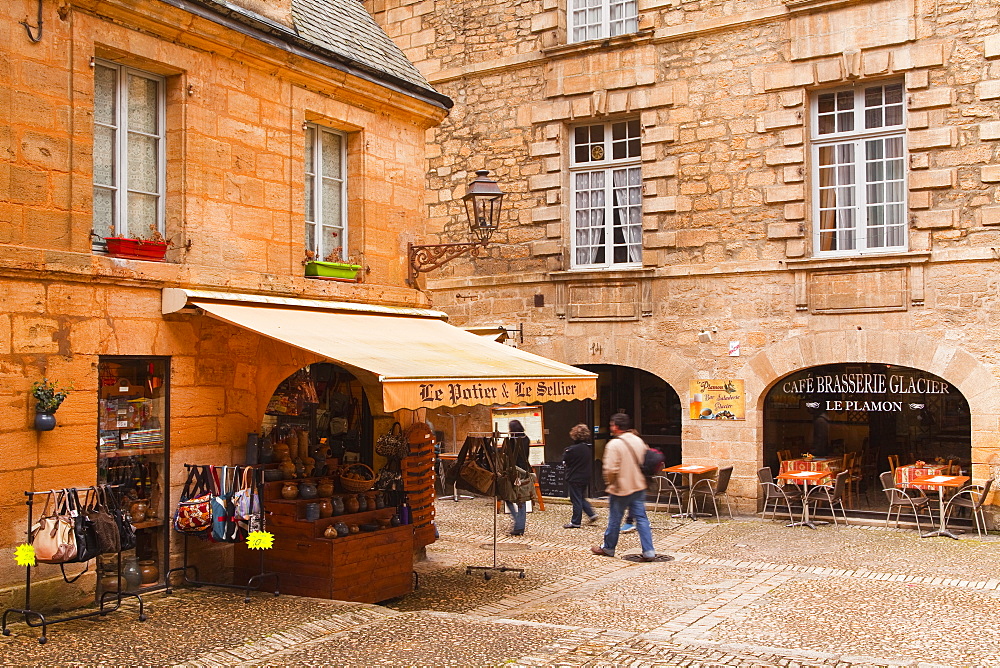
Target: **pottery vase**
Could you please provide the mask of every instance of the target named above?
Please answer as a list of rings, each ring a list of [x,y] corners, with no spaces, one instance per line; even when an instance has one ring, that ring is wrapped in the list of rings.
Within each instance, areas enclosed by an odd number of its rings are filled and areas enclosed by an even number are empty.
[[[320,517],[320,509],[318,503],[313,502],[305,504],[304,509],[304,518],[308,521],[317,521]]]
[[[334,489],[334,484],[332,480],[326,479],[320,481],[316,484],[318,495],[327,498],[332,497]]]
[[[333,516],[333,507],[331,502],[329,498],[322,498],[318,501],[319,509],[319,514],[321,518],[327,518]]]
[[[369,510],[368,499],[365,494],[357,494],[358,506],[358,512],[364,512]]]
[[[46,431],[53,430],[56,425],[56,419],[52,413],[36,412],[34,423],[34,428],[39,431]]]
[[[342,522],[337,522],[334,526],[337,532],[338,537],[342,537],[347,536],[350,532],[348,525]]]
[[[155,561],[150,559],[151,560],[143,560],[138,562],[142,585],[158,583],[159,579],[159,572],[158,567]]]
[[[335,525],[328,525],[324,530],[323,536],[326,538],[331,539],[338,537],[338,533]]]
[[[297,484],[290,482],[286,482],[282,488],[281,491],[282,498],[288,500],[292,500],[297,498],[299,494],[299,487]]]
[[[147,519],[148,503],[144,498],[133,502],[130,506],[129,510],[133,523],[138,523],[143,522]]]
[[[122,576],[125,582],[125,587],[126,591],[132,591],[138,589],[142,580],[142,575],[139,566],[135,557],[129,557],[126,561],[122,568]]]
[[[306,499],[315,499],[318,495],[317,486],[312,482],[304,481],[298,484],[298,488],[299,498]]]
[[[346,513],[350,514],[359,512],[359,505],[357,497],[352,494],[343,498],[345,510]]]

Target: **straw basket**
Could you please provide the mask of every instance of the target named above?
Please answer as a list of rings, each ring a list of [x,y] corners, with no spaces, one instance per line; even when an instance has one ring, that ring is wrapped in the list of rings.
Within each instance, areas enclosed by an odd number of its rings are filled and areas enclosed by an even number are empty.
[[[358,493],[370,490],[374,484],[374,473],[372,469],[363,463],[354,463],[342,469],[339,479],[340,485],[344,491],[352,493]],[[359,475],[366,479],[361,480],[345,477],[345,473],[351,473]]]

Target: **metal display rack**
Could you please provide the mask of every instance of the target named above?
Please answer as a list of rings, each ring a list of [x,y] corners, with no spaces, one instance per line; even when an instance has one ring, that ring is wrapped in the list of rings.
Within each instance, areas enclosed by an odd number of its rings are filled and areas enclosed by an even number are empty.
[[[99,609],[54,619],[47,618],[43,613],[31,607],[31,566],[26,566],[25,591],[25,602],[23,608],[9,608],[5,610],[0,627],[4,636],[10,636],[11,632],[8,626],[8,616],[12,613],[23,615],[26,624],[31,628],[41,628],[42,632],[38,642],[43,645],[48,641],[47,629],[49,625],[97,616],[104,616],[119,609],[124,597],[134,597],[139,603],[138,620],[143,623],[147,618],[144,611],[144,606],[141,596],[136,593],[122,591],[121,558],[122,551],[120,549],[117,553],[117,592],[104,591],[99,597]],[[29,539],[33,522],[33,500],[35,496],[52,494],[51,491],[36,492],[26,490],[27,522]],[[115,599],[113,607],[104,607],[110,594]],[[95,491],[96,487],[76,488],[77,492]],[[105,487],[116,489],[121,485],[106,485]]]
[[[169,584],[171,573],[182,573],[182,583],[194,586],[208,586],[244,590],[244,602],[249,603],[251,599],[250,594],[251,590],[257,589],[258,582],[266,578],[273,577],[275,582],[274,596],[279,596],[280,578],[278,573],[265,571],[264,550],[259,551],[260,572],[248,578],[245,584],[215,582],[200,580],[197,565],[189,563],[189,544],[190,534],[184,532],[183,551],[183,565],[169,569],[166,574],[166,593],[171,594],[173,587]],[[260,505],[262,528],[265,515],[264,508],[264,496],[262,470],[256,466],[237,467],[236,479],[241,476],[244,469],[251,468],[253,477],[253,483]],[[184,464],[185,469],[203,468],[203,465]],[[189,577],[190,571],[194,571],[194,578]]]

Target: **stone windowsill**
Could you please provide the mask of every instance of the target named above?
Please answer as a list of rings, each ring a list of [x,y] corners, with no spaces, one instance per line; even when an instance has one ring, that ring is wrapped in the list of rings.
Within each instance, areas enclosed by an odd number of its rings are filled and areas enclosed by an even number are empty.
[[[785,260],[785,267],[790,270],[830,269],[847,268],[896,266],[919,264],[928,262],[932,254],[928,251],[913,251],[903,253],[862,255],[833,257],[815,257],[800,259],[791,259]]]
[[[612,280],[646,278],[652,278],[657,270],[653,267],[635,267],[633,268],[605,269],[578,269],[549,272],[548,276],[551,281],[595,280]]]
[[[571,54],[602,50],[609,47],[616,48],[651,42],[655,32],[653,28],[643,28],[633,33],[611,37],[564,44],[541,48],[540,52],[547,57],[554,57]]]

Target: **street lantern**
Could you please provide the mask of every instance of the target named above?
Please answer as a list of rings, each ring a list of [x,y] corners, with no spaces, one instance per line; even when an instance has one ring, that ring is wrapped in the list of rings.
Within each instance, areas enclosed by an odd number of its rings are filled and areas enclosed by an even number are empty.
[[[408,244],[409,273],[407,282],[411,286],[415,285],[417,274],[426,272],[439,267],[458,256],[468,253],[474,257],[480,256],[498,227],[504,194],[494,180],[488,178],[489,170],[477,170],[475,179],[468,185],[466,194],[463,198],[467,214],[470,236],[476,241],[457,243],[422,245]]]

